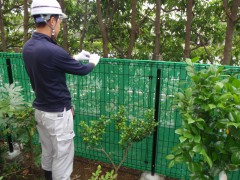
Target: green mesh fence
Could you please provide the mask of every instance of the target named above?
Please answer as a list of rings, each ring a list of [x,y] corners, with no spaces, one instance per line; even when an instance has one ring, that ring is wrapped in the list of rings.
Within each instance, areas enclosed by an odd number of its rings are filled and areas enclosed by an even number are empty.
[[[80,121],[88,122],[92,120],[96,120],[102,115],[109,116],[116,112],[121,105],[125,106],[127,117],[143,118],[144,111],[150,109],[154,109],[156,101],[159,103],[159,113],[158,117],[159,121],[157,141],[153,142],[153,136],[149,137],[139,143],[134,144],[126,159],[124,166],[145,171],[151,171],[151,167],[153,147],[153,143],[156,144],[155,172],[169,177],[183,179],[189,179],[187,167],[185,164],[179,164],[170,169],[168,167],[168,162],[165,158],[170,152],[171,148],[178,143],[178,137],[174,132],[181,124],[179,113],[172,109],[172,96],[181,89],[185,89],[188,85],[182,82],[188,81],[188,77],[185,68],[185,63],[168,62],[144,60],[102,59],[99,64],[88,76],[79,76],[67,75],[68,85],[72,95],[75,108],[75,131],[76,135],[75,140],[75,155],[105,162],[109,162],[106,156],[102,153],[98,151],[89,149],[83,144],[79,131],[79,125]],[[0,81],[0,87],[5,83],[9,83],[9,79],[7,65],[10,60],[13,80],[18,85],[22,86],[25,99],[30,102],[35,98],[27,75],[24,67],[21,54],[14,54],[0,53],[0,70],[1,74]],[[111,155],[115,162],[120,162],[123,154],[122,150],[117,143],[119,139],[119,135],[114,129],[113,125],[110,125],[104,138],[103,146]],[[234,180],[240,179],[239,171],[228,174],[229,179]],[[231,69],[232,73],[240,72],[240,68],[236,67],[226,67]],[[160,79],[160,91],[156,92],[156,83]],[[201,70],[208,65],[196,65],[196,69]],[[155,99],[156,94],[159,93],[159,100]]]

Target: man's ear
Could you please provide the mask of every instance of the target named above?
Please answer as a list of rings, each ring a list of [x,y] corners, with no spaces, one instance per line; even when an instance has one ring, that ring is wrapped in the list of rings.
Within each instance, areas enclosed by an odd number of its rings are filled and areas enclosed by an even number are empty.
[[[51,26],[55,26],[56,24],[56,19],[52,16],[49,21],[49,22]]]

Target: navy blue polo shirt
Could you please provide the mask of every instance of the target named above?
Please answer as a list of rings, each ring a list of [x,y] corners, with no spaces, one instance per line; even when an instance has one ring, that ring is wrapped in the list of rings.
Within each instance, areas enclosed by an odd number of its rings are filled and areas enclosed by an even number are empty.
[[[86,75],[92,71],[95,65],[91,63],[86,64],[82,64],[74,59],[62,48],[57,45],[49,36],[39,33],[35,32],[31,38],[25,44],[23,48],[23,58],[25,65],[26,70],[29,76],[32,88],[34,90],[36,98],[33,103],[33,107],[39,110],[50,112],[62,112],[64,108],[69,109],[71,108],[71,96],[66,84],[66,73],[78,75]]]

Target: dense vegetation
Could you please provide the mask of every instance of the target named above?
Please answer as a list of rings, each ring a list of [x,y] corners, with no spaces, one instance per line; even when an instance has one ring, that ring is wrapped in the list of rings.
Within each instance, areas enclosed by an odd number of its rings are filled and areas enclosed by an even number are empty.
[[[65,12],[69,17],[67,21],[62,24],[62,30],[58,40],[59,44],[72,54],[78,52],[82,49],[99,53],[104,57],[140,59],[158,59],[170,61],[181,61],[185,58],[192,58],[198,56],[203,62],[239,65],[240,49],[240,11],[240,1],[238,0],[167,0],[127,0],[123,1],[115,0],[59,0]],[[6,1],[0,0],[0,30],[1,34],[0,51],[9,52],[21,52],[24,42],[31,37],[35,25],[29,15],[31,0],[21,0],[17,1],[13,0]]]

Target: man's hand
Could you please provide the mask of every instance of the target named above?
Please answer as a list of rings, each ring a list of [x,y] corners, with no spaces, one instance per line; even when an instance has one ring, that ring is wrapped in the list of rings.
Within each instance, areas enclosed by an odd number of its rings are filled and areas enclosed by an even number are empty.
[[[91,54],[89,59],[89,63],[92,63],[96,66],[98,63],[100,59],[100,56],[96,54]]]
[[[83,50],[78,54],[73,56],[74,59],[78,61],[85,60],[89,60],[90,56],[90,53],[87,51]]]

